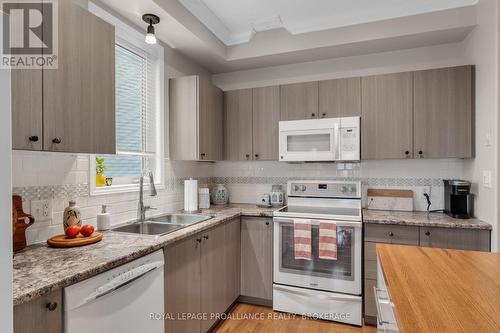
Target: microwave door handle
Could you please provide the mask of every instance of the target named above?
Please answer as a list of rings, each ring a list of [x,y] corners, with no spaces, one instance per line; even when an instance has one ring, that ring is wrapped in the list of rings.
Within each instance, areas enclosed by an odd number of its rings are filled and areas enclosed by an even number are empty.
[[[340,152],[340,127],[338,122],[337,121],[334,125],[334,129],[333,138],[334,142],[333,143],[335,151],[334,154],[334,160],[339,160],[341,159]]]

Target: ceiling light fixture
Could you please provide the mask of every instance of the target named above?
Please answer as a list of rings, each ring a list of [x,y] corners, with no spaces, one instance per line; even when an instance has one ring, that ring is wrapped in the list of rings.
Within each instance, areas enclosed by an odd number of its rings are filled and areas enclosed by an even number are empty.
[[[156,44],[157,40],[155,34],[155,30],[153,25],[157,24],[160,22],[160,18],[156,15],[152,14],[144,14],[142,17],[143,21],[144,21],[150,25],[147,28],[147,33],[145,38],[145,42],[149,44]]]

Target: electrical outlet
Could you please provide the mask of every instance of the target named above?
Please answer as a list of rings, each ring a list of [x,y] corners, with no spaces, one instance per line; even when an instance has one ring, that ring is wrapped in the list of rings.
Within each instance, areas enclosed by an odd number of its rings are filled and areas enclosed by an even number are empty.
[[[51,219],[52,215],[52,201],[50,200],[32,200],[31,203],[31,213],[37,221],[47,221]]]

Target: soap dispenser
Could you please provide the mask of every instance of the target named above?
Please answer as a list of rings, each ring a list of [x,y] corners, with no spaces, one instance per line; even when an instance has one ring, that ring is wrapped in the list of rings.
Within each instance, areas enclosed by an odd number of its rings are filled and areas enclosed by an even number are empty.
[[[97,226],[98,230],[102,231],[110,229],[110,215],[107,211],[106,209],[107,207],[106,205],[102,205],[102,211],[97,216]]]

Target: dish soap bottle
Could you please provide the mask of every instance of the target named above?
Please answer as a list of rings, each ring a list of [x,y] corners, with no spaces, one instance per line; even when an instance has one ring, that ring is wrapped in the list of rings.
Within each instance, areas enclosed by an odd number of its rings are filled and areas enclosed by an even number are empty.
[[[106,205],[102,205],[102,211],[97,216],[97,229],[101,231],[107,230],[110,229],[110,215],[106,210],[107,206]]]
[[[65,231],[69,226],[74,225],[81,227],[81,215],[79,207],[76,206],[76,202],[74,200],[70,200],[69,202],[69,206],[65,208],[63,216],[63,226]]]

